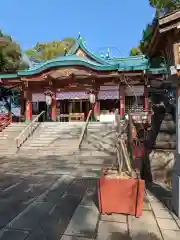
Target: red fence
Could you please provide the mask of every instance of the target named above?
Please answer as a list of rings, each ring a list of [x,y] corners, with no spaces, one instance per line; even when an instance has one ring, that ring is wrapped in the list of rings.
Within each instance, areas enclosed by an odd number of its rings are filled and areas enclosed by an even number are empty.
[[[132,156],[133,163],[132,163],[134,168],[135,168],[139,171],[141,171],[142,167],[142,163],[145,151],[144,146],[144,141],[146,138],[149,125],[150,127],[152,114],[146,113],[132,113],[130,114],[129,115],[129,148],[131,152]]]
[[[11,122],[10,118],[8,114],[3,114],[5,113],[1,114],[0,115],[0,132],[11,123]]]

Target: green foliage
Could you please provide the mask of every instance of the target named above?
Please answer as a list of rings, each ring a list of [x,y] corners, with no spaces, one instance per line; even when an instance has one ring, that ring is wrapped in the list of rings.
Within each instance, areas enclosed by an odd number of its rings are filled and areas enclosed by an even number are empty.
[[[154,8],[156,9],[156,15],[152,22],[153,23],[148,24],[144,30],[143,29],[142,39],[139,44],[138,49],[140,49],[143,54],[146,54],[147,49],[152,36],[154,26],[156,22],[157,17],[158,17],[167,13],[175,10],[180,9],[180,1],[178,0],[149,0],[149,4]],[[132,48],[130,54],[133,54],[138,55],[138,51],[135,51],[136,48]]]
[[[19,68],[23,69],[27,67],[23,62],[22,64],[22,58],[20,46],[15,42],[14,42],[10,36],[6,35],[5,36],[1,30],[0,31],[0,73],[12,73],[16,72]]]
[[[138,55],[138,51],[136,51],[136,49],[140,49],[143,54],[146,54],[147,52],[148,46],[151,39],[154,27],[156,23],[158,17],[175,10],[180,9],[180,0],[149,0],[149,4],[154,8],[156,9],[156,13],[155,17],[151,23],[147,25],[142,34],[142,40],[141,40],[139,45],[138,48],[132,48],[130,52],[130,55]]]
[[[166,13],[171,12],[180,8],[180,1],[178,0],[149,0],[149,4],[154,8],[156,9],[156,15],[157,17],[161,15]]]
[[[136,47],[138,48],[131,48],[130,52],[130,56],[132,56],[141,55],[142,53],[140,46]]]
[[[74,45],[75,41],[73,38],[65,38],[61,41],[54,41],[47,43],[37,43],[34,48],[30,49],[25,52],[30,58],[32,60],[36,59],[41,61],[42,60],[50,60],[59,56],[65,55],[72,47]]]
[[[8,111],[9,113],[11,110],[12,104],[15,107],[19,107],[20,105],[20,93],[18,89],[14,88],[9,88],[5,86],[0,86],[0,102],[3,102],[3,107],[5,107]],[[1,109],[1,104],[0,107]]]
[[[148,24],[144,30],[143,29],[142,40],[140,42],[140,47],[143,54],[146,54],[146,51],[148,47],[149,42],[152,36],[154,25],[154,20],[152,24]]]

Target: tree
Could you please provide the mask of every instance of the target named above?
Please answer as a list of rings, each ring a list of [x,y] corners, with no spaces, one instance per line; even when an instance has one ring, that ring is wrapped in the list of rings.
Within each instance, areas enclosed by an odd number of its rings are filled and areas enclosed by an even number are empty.
[[[130,56],[142,55],[142,51],[141,50],[140,45],[136,48],[131,48],[130,52]]]
[[[152,7],[156,9],[156,16],[159,17],[161,15],[163,15],[169,12],[171,12],[180,8],[180,1],[178,0],[149,0],[149,2]]]
[[[148,47],[149,42],[152,36],[153,30],[155,24],[155,20],[153,20],[151,24],[147,24],[146,28],[143,30],[142,37],[142,41],[141,39],[139,46],[140,44],[140,48],[143,54],[146,54],[146,51]]]
[[[23,63],[22,60],[21,48],[20,47],[15,41],[13,41],[11,37],[7,35],[3,34],[3,33],[0,29],[0,73],[13,73],[17,71],[19,69],[23,69],[29,67]]]
[[[63,56],[64,55],[71,49],[75,42],[76,41],[72,38],[65,38],[61,41],[54,41],[47,43],[40,43],[38,42],[34,48],[30,49],[25,52],[30,58],[31,60],[36,62],[50,60],[59,56]]]
[[[160,16],[178,9],[180,9],[180,0],[149,0],[149,4],[154,8],[156,9],[156,14],[152,22],[148,24],[144,30],[143,31],[142,38],[139,44],[138,48],[132,48],[130,52],[130,55],[137,55],[139,54],[139,50],[138,49],[144,54],[148,53],[147,52],[148,46],[152,36],[153,30],[158,18]],[[162,61],[162,58],[160,58],[160,61]]]

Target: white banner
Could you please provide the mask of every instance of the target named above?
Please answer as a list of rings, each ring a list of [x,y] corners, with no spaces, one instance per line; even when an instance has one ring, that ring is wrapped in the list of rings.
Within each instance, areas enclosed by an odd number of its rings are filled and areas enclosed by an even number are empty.
[[[45,94],[43,93],[32,93],[32,102],[45,102]]]
[[[61,99],[59,100],[68,99],[88,99],[88,94],[86,92],[82,91],[75,92],[75,91],[73,92],[57,92],[56,95],[56,99]]]
[[[144,86],[134,86],[128,87],[128,85],[125,89],[125,95],[128,96],[135,96],[133,95],[139,96],[143,96],[144,94]]]

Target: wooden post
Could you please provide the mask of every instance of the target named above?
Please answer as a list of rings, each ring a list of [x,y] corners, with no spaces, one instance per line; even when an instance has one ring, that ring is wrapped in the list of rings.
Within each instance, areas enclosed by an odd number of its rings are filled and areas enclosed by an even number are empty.
[[[52,112],[51,115],[52,113],[51,119],[52,117],[52,121],[56,121],[57,119],[57,104],[56,97],[56,93],[54,93],[54,95],[52,97]]]
[[[24,107],[25,104],[24,93],[24,91],[20,91],[20,118],[22,119],[24,116],[25,105]]]
[[[32,102],[31,104],[32,98],[32,93],[29,89],[25,91],[26,106],[26,121],[31,121],[32,119]]]
[[[95,89],[96,101],[94,105],[94,110],[93,108],[94,113],[93,114],[95,119],[97,120],[97,116],[99,115],[99,111],[100,109],[99,108],[100,104],[98,100],[98,97],[99,89],[95,88],[97,89]]]

